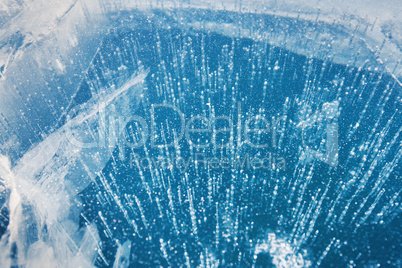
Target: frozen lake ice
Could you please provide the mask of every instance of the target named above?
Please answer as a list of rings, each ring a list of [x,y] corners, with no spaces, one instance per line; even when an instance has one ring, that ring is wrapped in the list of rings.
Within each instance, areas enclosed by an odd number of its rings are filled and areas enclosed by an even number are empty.
[[[0,263],[6,267],[177,267],[373,267],[377,265],[395,267],[401,266],[400,197],[402,114],[401,110],[400,33],[396,25],[399,20],[371,19],[373,4],[351,16],[346,6],[343,13],[323,2],[321,8],[316,9],[301,1],[298,6],[246,1],[217,4],[202,2],[197,4],[163,1],[146,4],[113,1],[108,4],[95,1],[67,2],[40,12],[41,1],[18,5],[4,4],[7,9],[2,24],[0,84],[0,150],[0,206]],[[36,13],[46,15],[33,26],[27,22]],[[377,16],[390,13],[390,9],[379,8]]]

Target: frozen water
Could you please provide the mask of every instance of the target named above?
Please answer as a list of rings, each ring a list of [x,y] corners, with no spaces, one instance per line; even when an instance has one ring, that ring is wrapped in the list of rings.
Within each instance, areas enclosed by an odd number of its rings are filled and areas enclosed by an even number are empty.
[[[259,254],[268,254],[272,259],[271,263],[277,267],[311,267],[311,261],[304,261],[302,253],[296,251],[287,241],[283,239],[277,238],[275,233],[269,233],[266,241],[260,242],[262,244],[257,244],[255,251],[255,259],[257,262]],[[261,263],[262,264],[256,263],[257,266],[267,266],[267,264]]]
[[[5,156],[1,158],[2,168],[1,177],[5,179],[11,192],[9,205],[10,215],[10,221],[9,228],[3,237],[2,244],[2,261],[4,265],[12,265],[13,260],[9,253],[12,248],[16,249],[15,258],[18,264],[36,267],[40,264],[52,267],[56,264],[62,267],[80,265],[88,266],[93,262],[98,244],[98,233],[95,226],[90,223],[80,229],[78,220],[80,203],[76,199],[77,193],[85,188],[103,168],[111,156],[111,151],[115,146],[120,132],[118,127],[124,127],[126,115],[131,113],[131,109],[137,105],[140,97],[146,72],[141,72],[131,77],[116,89],[106,89],[97,93],[87,103],[77,110],[77,114],[56,131],[51,134],[24,155],[11,172],[10,164]]]
[[[317,8],[306,2],[278,4],[242,1],[184,3],[164,1],[146,3],[119,1],[66,1],[43,10],[44,1],[21,2],[17,5],[5,2],[7,16],[1,21],[3,37],[0,41],[0,147],[3,154],[0,159],[0,248],[1,266],[54,267],[156,267],[194,266],[209,267],[233,266],[246,267],[369,267],[376,264],[398,267],[400,263],[401,240],[400,225],[401,126],[400,37],[398,17],[386,20],[388,14],[396,14],[401,5],[387,2],[377,10],[372,2],[353,12],[340,1],[332,5],[322,1]],[[37,24],[28,23],[32,16],[37,16]]]
[[[128,240],[122,245],[121,245],[118,247],[115,259],[113,266],[115,268],[125,268],[129,267],[131,250],[131,242],[132,241]]]
[[[388,228],[389,239],[396,231],[398,208],[376,223],[381,207],[399,197],[399,191],[391,185],[398,184],[398,163],[400,159],[400,139],[399,84],[385,74],[301,56],[265,43],[200,32],[187,33],[177,29],[153,29],[139,34],[125,30],[112,33],[113,47],[105,44],[102,53],[107,54],[109,50],[134,51],[143,64],[150,67],[144,99],[127,129],[125,146],[116,151],[100,177],[79,195],[87,205],[87,218],[99,223],[106,259],[113,259],[117,249],[115,239],[121,241],[130,237],[132,253],[131,264],[135,266],[174,266],[180,263],[191,265],[235,265],[246,266],[273,265],[302,266],[337,263],[346,266],[357,262],[366,263],[371,260],[364,249],[352,239],[367,235],[367,228]],[[361,247],[359,253],[353,253],[352,247]],[[99,259],[98,266],[108,265]],[[392,193],[385,198],[385,189]],[[386,257],[386,262],[395,257]]]

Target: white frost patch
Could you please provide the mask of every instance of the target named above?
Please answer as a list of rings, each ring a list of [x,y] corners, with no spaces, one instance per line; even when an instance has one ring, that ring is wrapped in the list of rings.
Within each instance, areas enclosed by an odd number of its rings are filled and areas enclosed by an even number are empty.
[[[269,233],[267,240],[261,241],[256,245],[254,255],[254,259],[257,259],[257,255],[262,253],[266,253],[270,255],[272,259],[272,263],[277,267],[289,267],[296,268],[311,267],[312,263],[304,258],[303,254],[297,252],[295,248],[288,242],[284,239],[277,237],[275,233]]]
[[[130,263],[131,245],[131,241],[129,240],[123,243],[125,244],[119,245],[119,246],[116,253],[115,260],[114,265],[113,263],[113,268],[128,268]]]
[[[66,68],[64,64],[61,63],[59,59],[56,59],[55,61],[56,67],[58,71],[59,74],[63,74]]]

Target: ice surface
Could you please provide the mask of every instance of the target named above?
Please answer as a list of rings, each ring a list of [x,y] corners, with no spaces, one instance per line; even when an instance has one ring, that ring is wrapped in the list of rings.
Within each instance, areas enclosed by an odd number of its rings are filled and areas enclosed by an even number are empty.
[[[128,240],[121,245],[119,247],[116,253],[115,260],[114,265],[113,263],[113,268],[125,268],[129,267],[130,262],[131,248],[131,242],[132,241]]]
[[[59,1],[50,7],[45,0],[4,2],[4,11],[9,17],[0,29],[0,89],[2,93],[0,100],[0,129],[2,144],[19,143],[20,147],[1,146],[3,153],[17,158],[29,148],[30,142],[37,142],[43,138],[37,133],[49,134],[57,119],[69,103],[106,32],[112,27],[138,27],[150,13],[157,24],[161,21],[175,23],[179,21],[182,26],[224,34],[229,36],[246,37],[256,40],[263,40],[301,54],[365,68],[377,69],[393,74],[396,80],[401,78],[401,66],[398,62],[401,58],[402,31],[399,13],[401,8],[397,1],[389,0],[385,3],[357,1],[352,4],[344,1],[319,1],[317,5],[307,1],[266,2],[262,1],[206,1],[186,2],[164,1],[149,2],[129,1],[95,1],[91,0],[69,1]],[[153,14],[143,10],[158,10]],[[13,129],[14,133],[8,135],[8,129]],[[162,9],[170,10],[163,14]],[[26,75],[20,76],[21,71]]]
[[[1,263],[6,264],[12,262],[9,255],[10,247],[14,247],[18,250],[15,258],[19,266],[24,264],[28,267],[53,267],[57,266],[62,267],[92,266],[97,255],[98,239],[98,231],[93,224],[87,223],[85,227],[79,228],[79,210],[77,200],[77,193],[85,188],[103,168],[111,156],[112,151],[119,142],[119,128],[125,127],[127,116],[138,105],[147,71],[141,71],[130,78],[120,87],[116,89],[106,89],[93,97],[85,106],[81,108],[75,117],[67,120],[66,124],[50,135],[27,152],[12,170],[8,159],[2,155],[1,162],[1,177],[5,179],[11,190],[9,205],[10,213],[10,223],[7,232],[2,238],[2,254]],[[31,237],[26,242],[24,237]]]
[[[399,265],[400,233],[401,116],[401,5],[396,1],[374,2],[312,1],[185,1],[58,1],[50,7],[46,1],[1,2],[0,41],[0,152],[8,157],[0,157],[1,226],[5,231],[0,240],[0,261],[3,266],[52,267],[75,267],[200,266],[205,267],[236,266],[340,266]]]
[[[255,248],[255,258],[258,262],[258,254],[269,254],[269,256],[272,256],[272,264],[276,267],[311,267],[311,262],[307,260],[304,260],[303,254],[296,251],[285,239],[277,238],[276,233],[269,233],[267,238],[265,241],[261,241]]]
[[[137,57],[151,66],[151,72],[147,79],[147,91],[135,121],[129,124],[128,132],[133,140],[146,140],[138,146],[134,143],[125,150],[126,157],[118,158],[117,151],[98,179],[81,194],[90,208],[86,212],[89,220],[99,222],[106,261],[113,260],[122,240],[132,240],[130,265],[211,265],[241,265],[245,266],[288,263],[303,266],[327,265],[337,261],[345,265],[363,264],[370,258],[362,247],[357,254],[366,255],[358,260],[352,249],[353,240],[365,235],[375,235],[366,229],[388,228],[388,238],[395,231],[398,214],[395,201],[400,195],[391,185],[398,184],[398,166],[401,150],[397,147],[400,140],[399,86],[391,77],[380,73],[300,56],[267,44],[201,32],[184,32],[179,29],[159,29],[141,33],[124,31],[115,33],[112,51],[136,51]],[[379,224],[373,223],[386,205],[389,214]],[[271,243],[274,250],[254,253],[256,249],[269,248]],[[98,259],[98,266],[108,266],[103,259]],[[182,133],[184,124],[191,132]],[[101,53],[109,54],[109,47]],[[391,256],[386,261],[396,262]]]

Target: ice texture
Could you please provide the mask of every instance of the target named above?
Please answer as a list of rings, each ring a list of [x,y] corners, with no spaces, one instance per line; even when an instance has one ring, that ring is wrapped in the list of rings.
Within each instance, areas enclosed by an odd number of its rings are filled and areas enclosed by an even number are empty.
[[[300,267],[337,265],[342,266],[401,265],[399,224],[401,213],[401,121],[402,35],[401,4],[397,1],[280,1],[141,1],[60,0],[49,3],[43,0],[7,1],[0,2],[0,267],[88,267],[185,266],[189,267],[250,266]],[[182,133],[181,123],[190,121],[190,132]],[[257,167],[261,158],[269,164],[266,170]]]
[[[80,204],[77,199],[77,194],[85,188],[101,171],[111,156],[112,152],[117,145],[121,128],[125,127],[127,116],[138,105],[147,72],[139,70],[137,74],[134,74],[118,88],[107,88],[92,97],[85,105],[81,107],[73,118],[69,118],[65,124],[27,152],[12,169],[9,160],[2,155],[1,162],[1,177],[5,179],[11,191],[9,204],[10,216],[10,224],[1,241],[2,252],[1,261],[2,265],[8,266],[15,262],[19,265],[25,265],[29,267],[87,267],[92,266],[97,255],[99,238],[96,226],[91,223],[86,223],[84,227],[79,228]],[[9,253],[15,251],[14,256]]]

